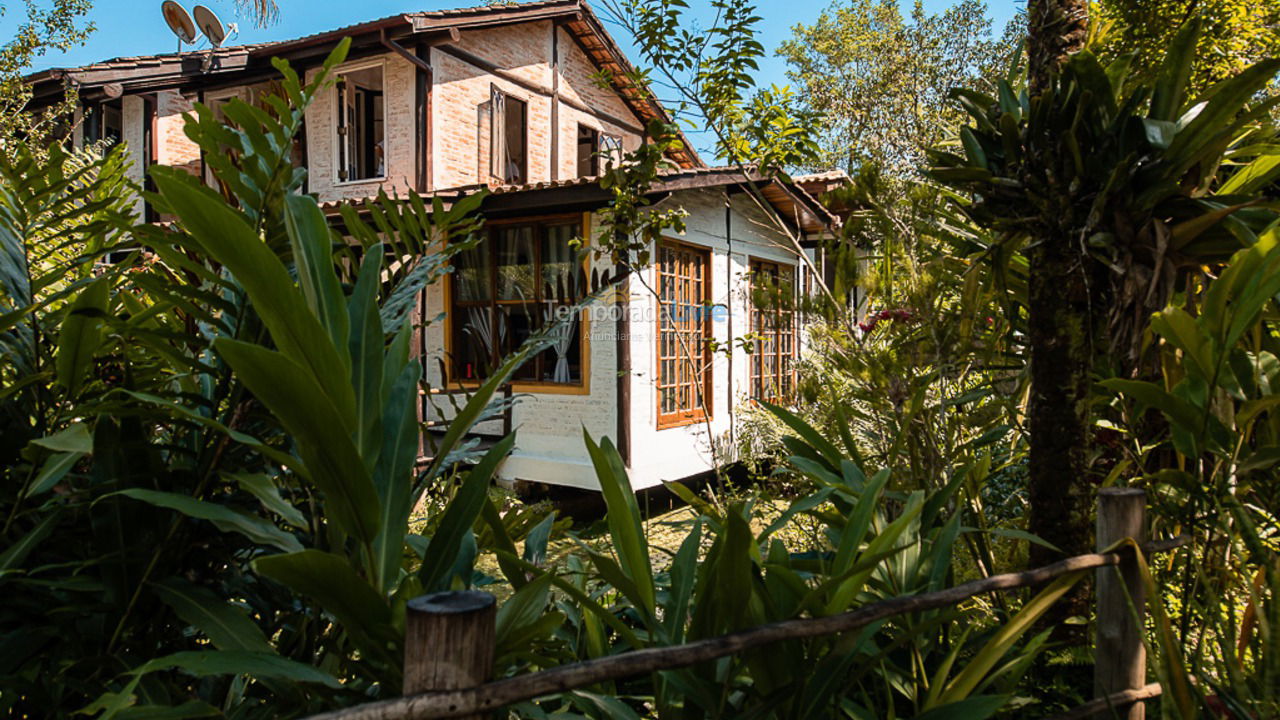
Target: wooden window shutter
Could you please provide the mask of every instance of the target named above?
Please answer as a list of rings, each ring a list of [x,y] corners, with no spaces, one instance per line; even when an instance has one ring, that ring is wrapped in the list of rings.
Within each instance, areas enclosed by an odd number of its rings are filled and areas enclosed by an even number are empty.
[[[505,182],[505,172],[507,156],[505,132],[505,114],[506,110],[505,95],[496,85],[491,85],[490,150],[490,175],[499,182]]]
[[[336,85],[337,97],[338,175],[339,181],[346,181],[348,177],[348,136],[349,132],[348,119],[348,86],[345,78],[340,77]]]

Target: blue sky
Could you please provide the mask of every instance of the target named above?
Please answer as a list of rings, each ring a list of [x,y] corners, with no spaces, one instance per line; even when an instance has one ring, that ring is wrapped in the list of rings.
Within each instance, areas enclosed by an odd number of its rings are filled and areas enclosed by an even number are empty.
[[[262,30],[238,15],[233,0],[200,0],[219,14],[224,23],[239,22],[240,32],[230,43],[249,43],[293,38],[402,12],[440,9],[478,4],[480,0],[366,0],[339,2],[328,0],[277,0],[280,11],[279,22]],[[111,57],[173,52],[178,44],[161,17],[159,0],[96,0],[89,17],[98,27],[85,46],[74,48],[65,53],[52,53],[37,61],[35,71],[50,67],[82,65]],[[757,0],[761,22],[761,41],[771,52],[790,35],[790,29],[797,23],[812,21],[832,0]],[[19,3],[0,0],[0,7],[8,6],[0,21],[0,39],[11,38],[22,11]],[[761,69],[761,84],[785,84],[785,64],[772,57]],[[987,0],[998,30],[1015,11],[1018,0]],[[948,0],[925,0],[927,10],[937,11],[953,3]],[[628,38],[616,28],[609,28],[634,60]],[[179,0],[190,10],[197,0]],[[690,0],[695,11],[705,2]]]
[[[482,0],[365,0],[337,2],[330,0],[276,0],[281,13],[278,22],[266,28],[258,28],[237,13],[234,0],[179,0],[189,11],[197,2],[207,5],[219,15],[224,24],[239,23],[239,34],[227,40],[228,45],[290,39],[403,12],[452,8],[480,4]],[[97,27],[86,44],[63,53],[51,53],[37,60],[33,70],[83,65],[113,57],[174,52],[178,43],[167,27],[160,12],[160,0],[95,0],[89,18]],[[796,24],[812,22],[833,0],[757,0],[761,41],[771,55],[760,65],[759,85],[786,84],[786,63],[772,54]],[[999,31],[1025,0],[987,0],[995,31]],[[23,12],[19,2],[0,0],[0,9],[8,10],[0,18],[0,40],[10,39]],[[638,57],[628,37],[618,27],[608,27],[634,62]],[[694,14],[710,21],[706,0],[688,0]],[[927,11],[938,12],[953,4],[956,0],[923,0]],[[913,0],[898,0],[907,8]],[[702,139],[695,138],[694,145],[704,146]]]

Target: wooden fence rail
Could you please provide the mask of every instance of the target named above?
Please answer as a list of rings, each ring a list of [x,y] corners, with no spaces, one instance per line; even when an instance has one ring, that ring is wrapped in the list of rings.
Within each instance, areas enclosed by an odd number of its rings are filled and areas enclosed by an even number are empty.
[[[875,622],[900,615],[951,606],[978,595],[1038,585],[1069,574],[1119,566],[1123,577],[1137,563],[1131,548],[1072,557],[1044,567],[980,579],[939,591],[912,596],[896,597],[832,616],[792,619],[676,646],[646,648],[472,686],[405,687],[409,695],[314,715],[308,720],[424,720],[481,717],[505,705],[623,678],[690,666],[785,640],[814,638],[857,630]],[[493,668],[476,667],[475,642],[492,644],[492,613],[487,613],[489,628],[475,622],[475,613],[455,612],[443,616],[446,623],[451,616],[471,630],[449,631],[449,644],[416,642],[427,636],[417,632],[406,637],[406,676],[423,677],[421,666],[462,666],[456,672],[471,677],[489,677]],[[1144,683],[1117,686],[1112,679],[1100,684],[1119,691],[1072,711],[1071,717],[1085,717],[1117,707],[1139,707],[1138,714],[1125,717],[1142,720],[1141,699],[1154,696]],[[1100,514],[1110,518],[1106,530],[1135,527],[1131,514],[1135,506],[1140,514],[1146,498],[1136,503],[1129,491],[1114,494],[1104,490],[1099,496]],[[1099,597],[1099,623],[1114,627],[1134,622],[1122,589],[1112,588],[1121,593],[1118,603],[1112,596]],[[1123,648],[1123,660],[1102,662],[1109,673],[1132,673],[1133,648]],[[1183,545],[1185,537],[1142,544],[1144,554],[1165,552]],[[418,608],[445,603],[445,592],[418,600]],[[1141,637],[1136,633],[1124,637],[1141,645]],[[1142,534],[1122,536],[1142,541]],[[1099,534],[1099,543],[1111,536]],[[1098,578],[1115,574],[1104,571]]]

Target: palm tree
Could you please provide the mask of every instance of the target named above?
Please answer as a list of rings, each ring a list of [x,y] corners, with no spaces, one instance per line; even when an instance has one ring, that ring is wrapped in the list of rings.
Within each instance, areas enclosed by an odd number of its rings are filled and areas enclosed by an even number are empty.
[[[279,17],[279,8],[275,0],[236,0],[237,10],[243,13],[259,27],[265,27],[276,22]]]

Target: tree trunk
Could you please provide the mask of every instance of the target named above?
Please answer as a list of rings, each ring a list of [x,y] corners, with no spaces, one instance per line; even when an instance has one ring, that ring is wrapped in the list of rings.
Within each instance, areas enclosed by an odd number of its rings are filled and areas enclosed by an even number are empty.
[[[1087,36],[1088,16],[1088,0],[1028,0],[1028,35],[1027,50],[1029,65],[1029,92],[1032,97],[1039,94],[1047,87],[1052,76],[1069,56],[1083,48]]]
[[[1054,226],[1052,217],[1029,249],[1029,336],[1031,363],[1031,382],[1028,425],[1030,446],[1029,489],[1029,531],[1048,541],[1069,557],[1091,551],[1091,505],[1093,484],[1088,465],[1090,439],[1089,391],[1094,351],[1091,295],[1096,292],[1092,262],[1084,249],[1082,240],[1069,231],[1071,208],[1065,206],[1058,215],[1063,224]],[[1028,28],[1029,92],[1034,98],[1052,87],[1054,76],[1069,56],[1083,47],[1087,31],[1087,0],[1028,0]],[[1071,203],[1069,188],[1054,186],[1058,161],[1068,156],[1057,147],[1060,138],[1033,138],[1028,173],[1048,180],[1050,196]],[[1088,613],[1088,590],[1080,586],[1047,614],[1044,624],[1064,628],[1060,622],[1069,616]],[[1030,550],[1032,567],[1062,558],[1058,553],[1033,543]]]
[[[1067,557],[1091,552],[1091,509],[1094,484],[1089,476],[1088,449],[1091,442],[1089,400],[1093,353],[1089,272],[1091,261],[1078,248],[1078,239],[1060,236],[1039,238],[1039,244],[1029,252],[1029,341],[1031,353],[1031,384],[1028,420],[1030,447],[1029,488],[1029,531],[1060,549]],[[1040,566],[1061,559],[1064,555],[1035,544],[1031,546],[1030,566]],[[1075,611],[1087,610],[1087,594],[1073,593],[1079,601],[1058,603]],[[1050,613],[1059,620],[1075,613]]]

